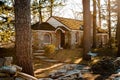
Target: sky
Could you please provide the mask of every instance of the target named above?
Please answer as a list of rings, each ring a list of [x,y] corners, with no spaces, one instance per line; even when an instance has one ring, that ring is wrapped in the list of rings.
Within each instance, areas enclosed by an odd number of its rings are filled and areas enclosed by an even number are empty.
[[[66,4],[63,9],[60,10],[59,8],[58,10],[60,14],[61,15],[57,14],[58,15],[62,17],[70,18],[74,18],[74,12],[73,14],[72,10],[79,12],[82,12],[82,0],[66,0]],[[91,11],[93,11],[92,2],[92,0],[90,0],[91,2],[90,1],[91,9],[90,7]],[[101,0],[101,4],[105,3],[103,2],[105,1]]]
[[[74,18],[74,15],[72,11],[74,10],[74,11],[77,11],[77,12],[82,12],[82,0],[68,0],[66,1],[66,5],[60,10],[59,8],[58,11],[59,11],[59,14],[55,14],[61,16],[61,17],[66,17],[66,18]],[[60,14],[60,15],[59,14]]]

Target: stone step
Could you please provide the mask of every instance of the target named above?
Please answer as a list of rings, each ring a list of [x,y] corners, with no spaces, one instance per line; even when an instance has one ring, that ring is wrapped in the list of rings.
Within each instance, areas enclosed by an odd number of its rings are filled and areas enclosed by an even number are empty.
[[[44,53],[33,53],[34,56],[39,56],[44,55]]]
[[[48,59],[44,59],[44,61],[49,62],[60,62],[58,60]]]
[[[35,58],[42,59],[47,59],[47,57],[43,56],[34,56]]]
[[[44,53],[46,51],[44,50],[37,50],[34,52],[39,53]]]
[[[44,56],[34,56],[35,58],[40,59],[43,61],[50,62],[54,63],[53,62],[55,63],[60,61],[57,60],[54,60],[46,57]]]

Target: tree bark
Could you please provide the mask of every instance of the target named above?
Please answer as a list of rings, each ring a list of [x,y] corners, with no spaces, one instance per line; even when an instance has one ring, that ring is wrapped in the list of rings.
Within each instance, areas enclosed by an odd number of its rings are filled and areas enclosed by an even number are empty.
[[[98,7],[99,19],[99,27],[101,27],[101,4],[100,0],[98,0]]]
[[[90,0],[82,0],[83,2],[83,19],[84,25],[83,23],[84,27],[83,40],[83,59],[85,60],[89,60],[90,59],[88,55],[89,50],[90,52],[91,44],[91,19],[90,6]]]
[[[50,6],[50,18],[52,16],[53,10],[53,2],[55,1],[51,0],[50,1],[51,5]]]
[[[118,20],[117,25],[116,36],[118,48],[117,57],[120,57],[120,0],[117,0],[118,11],[117,9],[118,13]]]
[[[96,21],[96,0],[93,0],[93,48],[96,48],[96,26],[97,28]]]
[[[39,13],[39,24],[43,23],[42,22],[42,17],[41,6],[41,0],[39,0],[39,11],[38,9]]]
[[[30,0],[15,0],[15,24],[16,40],[16,52],[17,64],[23,68],[23,69],[22,71],[30,75],[34,75],[33,71],[32,60],[32,55],[31,57],[32,53],[31,38],[32,37],[31,32],[31,25],[30,10]]]
[[[109,36],[109,43],[110,49],[112,47],[111,44],[111,11],[110,4],[110,0],[108,0],[108,24]]]

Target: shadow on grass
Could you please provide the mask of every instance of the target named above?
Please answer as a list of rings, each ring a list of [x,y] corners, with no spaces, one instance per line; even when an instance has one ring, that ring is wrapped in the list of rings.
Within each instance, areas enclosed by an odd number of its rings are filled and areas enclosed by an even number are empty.
[[[115,48],[100,48],[92,49],[93,54],[94,53],[98,53],[99,58],[100,57],[107,56],[112,57],[116,57],[117,50],[116,46]]]

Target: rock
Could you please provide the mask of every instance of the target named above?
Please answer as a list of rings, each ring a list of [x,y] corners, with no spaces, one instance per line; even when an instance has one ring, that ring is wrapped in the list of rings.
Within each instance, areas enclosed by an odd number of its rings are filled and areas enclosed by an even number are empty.
[[[110,75],[108,79],[113,80],[120,80],[120,74],[112,74],[111,77]]]
[[[68,64],[64,66],[62,66],[59,70],[52,72],[49,76],[49,77],[55,80],[83,80],[81,72],[81,70],[76,69],[77,64]],[[87,67],[84,69],[88,69],[88,67]],[[82,67],[82,69],[83,69],[83,68]]]
[[[4,67],[5,66],[11,66],[13,61],[13,57],[5,57]]]
[[[76,79],[82,77],[82,75],[80,71],[81,70],[70,70],[72,71],[62,72],[58,72],[51,75],[52,80],[53,79],[62,80],[72,80],[76,78]]]
[[[120,57],[118,57],[114,60],[114,64],[116,68],[120,68]]]
[[[55,72],[57,73],[53,73],[49,75],[50,78],[55,79],[59,78],[60,77],[65,75],[65,72]]]
[[[9,74],[12,75],[10,74],[14,75],[16,72],[16,68],[13,66],[3,66],[0,68],[0,72]]]
[[[75,68],[77,64],[68,64],[62,67],[65,69],[70,70],[76,69]]]
[[[4,64],[5,60],[4,58],[0,58],[0,66],[1,68]]]
[[[5,73],[0,73],[0,78],[5,77],[10,77],[10,75]]]
[[[15,80],[26,80],[20,77],[16,77]]]
[[[0,80],[14,80],[14,78],[12,77],[7,77],[3,78],[0,78]]]
[[[84,65],[78,65],[77,64],[76,69],[81,70],[86,66]]]
[[[113,79],[115,80],[120,80],[120,76],[118,76]]]

